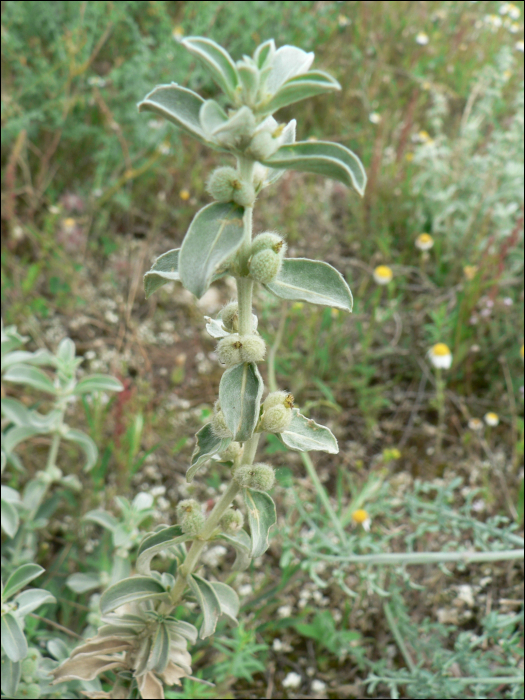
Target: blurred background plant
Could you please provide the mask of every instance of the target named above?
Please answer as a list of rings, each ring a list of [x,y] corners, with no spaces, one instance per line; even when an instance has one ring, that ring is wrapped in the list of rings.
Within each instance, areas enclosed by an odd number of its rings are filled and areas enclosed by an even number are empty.
[[[26,615],[6,608],[28,640],[30,655],[21,663],[19,697],[75,697],[96,687],[76,682],[50,691],[44,673],[98,626],[98,590],[132,570],[142,532],[172,520],[171,502],[186,497],[216,499],[220,481],[211,469],[203,486],[188,487],[183,478],[193,446],[188,437],[208,420],[220,376],[202,322],[231,298],[232,290],[221,281],[198,303],[172,283],[144,301],[141,276],[157,253],[179,246],[196,206],[207,203],[204,176],[222,160],[160,120],[141,117],[134,107],[154,83],[180,82],[210,98],[217,90],[177,41],[185,35],[205,35],[225,46],[236,59],[267,38],[316,51],[316,60],[343,85],[342,93],[304,103],[298,137],[337,139],[360,154],[370,177],[365,201],[347,197],[338,184],[296,173],[283,176],[278,193],[256,209],[258,231],[284,220],[291,255],[323,258],[343,271],[355,295],[354,313],[348,318],[334,310],[290,305],[285,315],[268,295],[255,300],[266,342],[280,340],[273,378],[278,388],[293,388],[305,413],[328,424],[340,441],[341,453],[316,462],[318,474],[274,440],[264,446],[278,464],[279,535],[263,564],[230,580],[251,613],[235,635],[220,629],[214,646],[194,654],[196,676],[218,683],[217,689],[188,680],[168,697],[296,697],[403,697],[523,697],[523,687],[512,675],[522,672],[522,568],[512,561],[383,568],[330,557],[381,552],[517,548],[523,524],[523,188],[523,17],[520,5],[501,2],[47,2],[2,3],[2,333],[5,470],[3,491],[3,581],[28,564],[45,568],[37,584],[49,595]],[[68,424],[84,431],[89,440],[61,443],[60,469],[46,486],[38,517],[30,518],[23,499],[41,483],[57,413],[33,382],[54,363],[39,360],[71,352],[70,337],[86,372],[118,375],[124,391],[87,393],[63,407]],[[454,360],[446,372],[441,449],[435,453],[439,420],[434,374],[426,352],[436,343],[446,343]],[[14,364],[4,353],[17,353],[32,380],[31,399],[21,383],[8,380]],[[205,567],[219,575],[226,552],[219,544],[206,552]],[[347,554],[334,550],[334,524],[346,534]],[[89,472],[81,471],[79,449],[96,461]],[[373,276],[380,265],[393,274],[383,286]],[[416,242],[423,232],[432,236],[433,246],[423,251]],[[30,593],[38,603],[38,589],[23,588],[5,603]],[[499,415],[496,426],[482,422],[488,411]],[[311,557],[297,550],[307,540]],[[16,694],[2,679],[3,695]],[[370,521],[351,517],[362,509]],[[13,542],[25,541],[14,558]]]

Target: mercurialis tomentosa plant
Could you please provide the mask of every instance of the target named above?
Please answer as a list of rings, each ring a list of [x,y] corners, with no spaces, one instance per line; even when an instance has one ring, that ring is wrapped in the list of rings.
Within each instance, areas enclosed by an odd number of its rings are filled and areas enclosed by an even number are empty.
[[[199,501],[184,499],[176,505],[176,523],[147,535],[140,546],[136,574],[111,586],[100,598],[104,626],[55,671],[55,682],[76,678],[86,680],[111,671],[117,675],[117,691],[103,697],[131,697],[135,683],[142,698],[163,698],[165,685],[177,684],[192,673],[187,644],[212,635],[221,616],[235,624],[240,605],[235,591],[224,583],[206,580],[196,573],[201,554],[209,542],[220,539],[236,549],[235,570],[241,570],[267,550],[270,530],[276,521],[276,508],[269,493],[274,483],[274,469],[256,458],[261,433],[274,433],[290,450],[338,452],[337,441],[328,428],[302,416],[289,392],[271,392],[263,398],[264,384],[257,365],[265,359],[265,342],[257,331],[257,319],[252,310],[253,285],[260,284],[282,300],[298,300],[352,311],[351,291],[340,273],[324,261],[286,258],[286,243],[281,233],[265,232],[252,236],[252,212],[258,194],[279,179],[287,169],[320,174],[344,183],[362,195],[367,181],[363,166],[355,154],[339,143],[295,140],[296,119],[282,125],[272,115],[281,108],[317,94],[339,90],[339,83],[325,72],[310,69],[315,55],[289,45],[276,49],[273,39],[261,44],[251,56],[235,62],[224,49],[209,39],[195,37],[183,39],[182,45],[201,61],[225,95],[231,107],[226,111],[214,100],[203,100],[199,95],[174,83],[157,87],[138,105],[139,111],[150,111],[167,119],[209,147],[233,156],[232,165],[217,168],[210,176],[206,188],[214,201],[196,213],[180,248],[161,255],[144,277],[147,297],[169,281],[178,280],[199,299],[214,281],[228,274],[236,279],[238,298],[207,323],[208,333],[217,340],[217,357],[225,367],[212,420],[199,431],[187,477],[188,483],[211,461],[224,465],[229,484],[207,517]],[[203,619],[199,630],[175,615],[177,607],[190,600],[199,604]],[[168,550],[176,559],[176,575],[151,571],[154,556]],[[244,511],[231,506],[239,495],[244,502]]]

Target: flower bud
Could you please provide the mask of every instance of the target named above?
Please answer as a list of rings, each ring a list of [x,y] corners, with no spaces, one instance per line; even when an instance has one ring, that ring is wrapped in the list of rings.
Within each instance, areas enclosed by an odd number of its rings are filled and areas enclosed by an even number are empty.
[[[266,249],[255,254],[250,260],[249,265],[250,277],[255,280],[263,284],[269,283],[275,279],[279,272],[282,265],[282,256],[270,249]]]
[[[213,432],[217,437],[221,438],[225,438],[232,437],[232,434],[226,423],[223,412],[220,408],[219,400],[215,405],[215,410],[214,415],[211,422],[211,427]]]
[[[216,348],[219,361],[228,367],[238,364],[242,362],[241,353],[242,345],[240,337],[237,333],[233,333],[220,340]]]
[[[263,250],[270,249],[275,253],[280,253],[285,254],[287,246],[283,238],[278,234],[270,232],[264,232],[264,233],[257,235],[252,242],[251,251],[251,256]]]
[[[270,408],[263,413],[260,425],[260,430],[272,433],[281,433],[289,427],[293,416],[291,408],[287,408],[283,405],[278,405]]]
[[[180,502],[177,506],[176,511],[178,520],[184,533],[190,535],[196,535],[202,528],[206,519],[202,512],[200,504],[195,499],[187,499]]]
[[[242,512],[238,510],[229,509],[221,518],[220,525],[223,531],[229,533],[233,533],[239,531],[242,527],[244,522],[244,518]]]
[[[239,442],[231,442],[227,449],[220,453],[219,452],[220,461],[234,461],[241,453],[243,448]]]
[[[239,184],[239,173],[233,167],[227,166],[218,168],[211,173],[207,183],[207,190],[214,199],[220,202],[227,202],[232,201],[235,188],[235,184]]]
[[[270,157],[279,149],[279,142],[273,138],[271,133],[267,131],[259,131],[253,137],[247,151],[255,160],[262,161]]]
[[[226,329],[231,332],[238,332],[238,320],[239,322],[238,313],[238,302],[231,302],[224,307],[220,312],[220,316],[223,325]]]
[[[234,473],[233,478],[242,488],[248,488],[259,491],[267,491],[271,489],[275,480],[275,474],[272,467],[263,463],[259,463],[251,465],[244,465],[238,468]]]
[[[35,676],[38,668],[38,663],[36,659],[32,658],[27,658],[22,661],[21,668],[21,675],[24,680],[29,683]]]
[[[255,194],[255,190],[252,184],[247,182],[241,181],[238,186],[236,186],[234,190],[233,201],[237,204],[243,207],[252,207],[255,201],[256,196]]]
[[[264,412],[273,407],[281,405],[291,409],[294,407],[294,397],[291,393],[283,391],[269,393],[263,403]]]

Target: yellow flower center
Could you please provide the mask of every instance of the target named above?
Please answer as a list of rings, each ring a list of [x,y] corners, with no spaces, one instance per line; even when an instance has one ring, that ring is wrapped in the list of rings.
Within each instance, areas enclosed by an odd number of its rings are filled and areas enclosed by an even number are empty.
[[[446,344],[442,343],[438,343],[433,346],[432,352],[434,356],[443,357],[451,354],[449,348]]]
[[[393,273],[390,267],[383,265],[376,267],[375,271],[375,275],[381,278],[386,279],[390,279],[393,277]]]
[[[362,524],[368,520],[369,520],[369,515],[367,511],[363,509],[357,509],[351,516],[353,521],[358,524]]]

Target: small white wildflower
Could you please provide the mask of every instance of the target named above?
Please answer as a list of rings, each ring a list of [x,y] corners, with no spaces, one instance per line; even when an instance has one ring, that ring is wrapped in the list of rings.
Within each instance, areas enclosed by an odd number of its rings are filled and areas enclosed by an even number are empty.
[[[337,22],[339,27],[344,28],[352,24],[352,20],[345,16],[341,14],[338,17]]]
[[[484,417],[485,422],[488,426],[493,427],[497,426],[499,423],[499,417],[497,413],[493,412],[487,412]]]
[[[284,688],[295,689],[299,688],[302,682],[302,677],[298,673],[294,672],[289,672],[285,678],[282,684]]]
[[[238,591],[239,595],[243,597],[250,595],[253,593],[253,588],[251,584],[244,584],[240,586],[239,585]]]
[[[393,272],[391,268],[385,265],[381,265],[376,267],[373,274],[374,280],[376,284],[383,285],[387,285],[392,281],[393,277]]]
[[[508,13],[511,18],[511,19],[518,20],[521,16],[521,12],[518,6],[515,5],[510,3]]]
[[[430,234],[426,233],[422,233],[416,238],[415,245],[419,250],[423,251],[427,251],[431,249],[434,245],[434,240]]]
[[[485,22],[493,28],[495,29],[499,29],[503,24],[503,20],[498,15],[492,14],[490,15],[486,15],[485,18]]]
[[[523,53],[524,51],[524,41],[522,40],[515,42],[515,49],[518,51]]]
[[[382,118],[380,114],[376,112],[372,112],[369,116],[369,121],[373,124],[379,124],[382,120]]]
[[[282,641],[278,638],[275,638],[273,641],[272,645],[272,649],[277,652],[281,651],[283,647]]]
[[[471,418],[468,422],[468,426],[472,431],[477,432],[481,432],[483,428],[483,422],[478,418]]]
[[[326,690],[326,683],[318,679],[314,679],[311,684],[311,688],[312,692],[317,694],[324,693]]]
[[[428,45],[428,44],[430,40],[428,34],[422,31],[416,35],[416,41],[419,45],[423,46]]]
[[[446,344],[442,343],[437,343],[429,350],[428,355],[430,360],[434,367],[441,369],[449,369],[452,364],[452,353]]]
[[[277,613],[280,618],[284,618],[289,617],[292,615],[292,606],[290,605],[283,605],[277,609]]]

